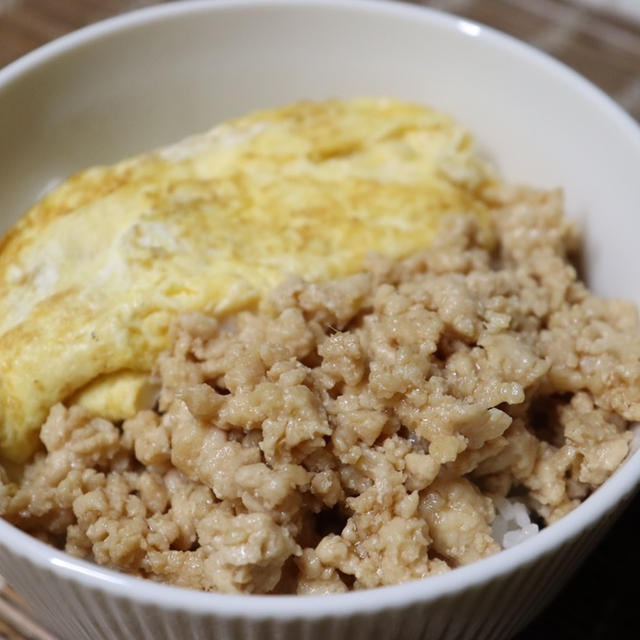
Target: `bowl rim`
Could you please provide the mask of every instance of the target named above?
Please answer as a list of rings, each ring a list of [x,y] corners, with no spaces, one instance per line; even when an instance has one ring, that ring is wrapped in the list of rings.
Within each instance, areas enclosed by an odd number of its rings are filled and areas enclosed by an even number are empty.
[[[478,587],[548,555],[595,525],[635,491],[640,481],[640,451],[637,451],[595,492],[573,511],[551,526],[516,546],[445,574],[391,586],[339,594],[299,596],[239,595],[197,591],[155,582],[132,576],[75,558],[40,541],[0,518],[0,542],[14,554],[38,567],[86,588],[103,591],[114,597],[130,599],[165,609],[227,617],[288,619],[342,617],[436,600],[463,589]],[[3,88],[47,62],[84,45],[123,31],[181,15],[212,11],[217,12],[260,9],[327,9],[374,13],[421,22],[430,28],[440,29],[461,37],[477,38],[563,80],[602,110],[608,121],[623,129],[640,154],[640,128],[632,117],[596,86],[563,63],[529,45],[491,27],[435,9],[384,0],[188,0],[143,8],[95,23],[54,40],[16,60],[0,70],[0,99]]]

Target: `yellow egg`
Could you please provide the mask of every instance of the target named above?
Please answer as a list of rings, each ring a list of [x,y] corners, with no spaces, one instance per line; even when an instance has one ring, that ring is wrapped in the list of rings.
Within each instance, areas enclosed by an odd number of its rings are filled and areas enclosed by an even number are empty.
[[[0,243],[0,362],[0,452],[7,460],[24,461],[36,448],[39,428],[53,403],[72,397],[119,420],[139,407],[143,380],[158,353],[168,346],[168,326],[179,311],[203,310],[221,315],[255,306],[268,291],[292,273],[315,281],[350,274],[361,268],[366,252],[375,251],[397,258],[429,245],[443,215],[461,211],[474,212],[484,221],[488,212],[479,193],[494,177],[476,154],[469,133],[447,116],[424,107],[384,98],[295,104],[238,118],[173,146],[107,167],[93,168],[73,176],[30,210]]]

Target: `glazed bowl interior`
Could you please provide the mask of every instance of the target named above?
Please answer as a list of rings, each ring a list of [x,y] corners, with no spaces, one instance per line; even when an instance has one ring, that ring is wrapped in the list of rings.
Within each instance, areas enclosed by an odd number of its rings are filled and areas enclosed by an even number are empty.
[[[589,283],[600,296],[623,296],[640,303],[640,280],[634,274],[640,230],[640,134],[636,124],[599,91],[562,65],[506,36],[456,17],[397,4],[337,1],[221,2],[188,2],[161,6],[95,25],[49,45],[0,71],[0,226],[4,231],[30,204],[64,177],[90,165],[111,162],[206,129],[224,118],[301,99],[384,95],[425,103],[449,112],[473,131],[481,151],[494,161],[504,179],[544,187],[560,187],[566,192],[567,214],[580,221],[585,236],[585,258]],[[249,609],[245,597],[200,594],[145,582],[73,560],[0,522],[0,536],[20,554],[88,585],[158,603],[200,611],[215,608],[240,615],[319,615],[422,599],[480,583],[487,577],[530,562],[592,524],[633,489],[640,476],[640,460],[636,454],[606,485],[569,516],[518,547],[447,575],[366,594],[283,600],[255,597]]]

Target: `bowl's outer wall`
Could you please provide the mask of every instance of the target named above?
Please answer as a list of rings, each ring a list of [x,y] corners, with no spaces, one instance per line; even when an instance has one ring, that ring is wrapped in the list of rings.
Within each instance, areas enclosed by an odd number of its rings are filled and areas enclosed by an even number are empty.
[[[640,281],[627,266],[635,263],[640,226],[640,135],[629,135],[630,122],[613,113],[609,102],[567,71],[532,53],[529,49],[469,23],[396,5],[292,3],[267,5],[183,4],[144,12],[153,19],[131,20],[116,33],[109,27],[96,27],[35,53],[0,72],[0,229],[5,229],[48,188],[74,171],[168,143],[202,130],[227,117],[304,98],[318,99],[364,95],[386,95],[424,102],[450,112],[473,130],[480,145],[507,179],[548,187],[562,186],[567,194],[568,212],[585,226],[589,282],[598,293],[640,300]],[[0,541],[0,567],[7,579],[31,601],[62,638],[279,638],[358,639],[373,638],[508,638],[562,585],[581,558],[609,526],[616,512],[607,507],[601,521],[539,560],[478,587],[428,601],[354,617],[343,610],[320,621],[232,617],[159,608],[90,588],[53,570],[41,569]]]

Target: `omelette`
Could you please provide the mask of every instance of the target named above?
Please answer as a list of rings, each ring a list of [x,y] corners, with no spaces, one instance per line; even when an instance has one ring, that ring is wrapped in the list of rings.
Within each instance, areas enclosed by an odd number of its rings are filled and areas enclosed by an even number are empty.
[[[153,405],[155,390],[150,372],[157,355],[169,346],[169,326],[179,312],[199,310],[221,316],[244,309],[254,309],[272,288],[292,274],[316,281],[345,276],[360,270],[369,251],[400,258],[429,245],[444,215],[463,211],[477,215],[489,238],[488,209],[481,192],[496,179],[478,155],[468,132],[448,116],[425,107],[387,99],[358,99],[317,103],[303,102],[234,119],[172,146],[127,159],[112,166],[92,168],[71,177],[31,208],[0,242],[0,458],[21,463],[37,450],[39,429],[55,402],[74,401],[115,422]]]

